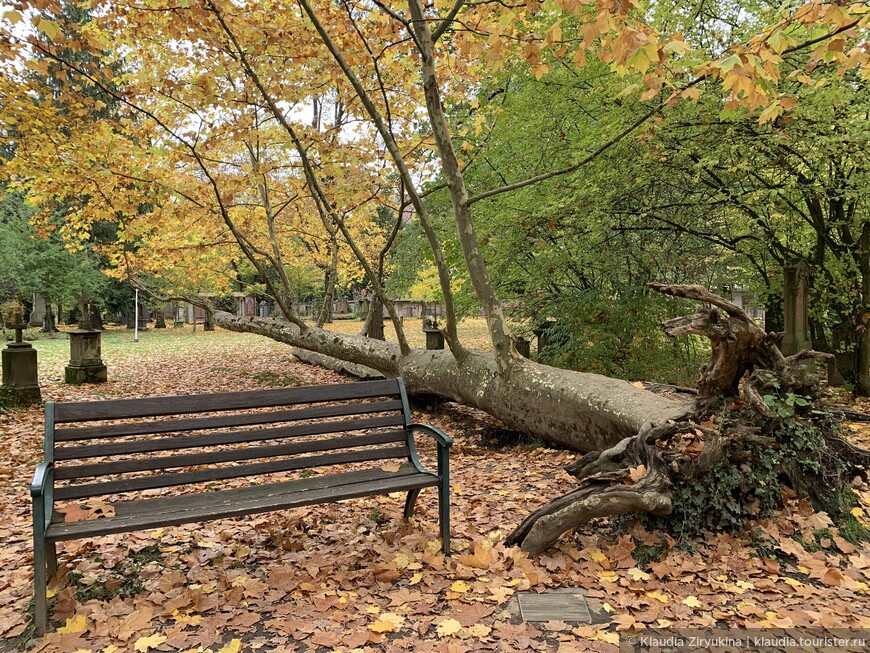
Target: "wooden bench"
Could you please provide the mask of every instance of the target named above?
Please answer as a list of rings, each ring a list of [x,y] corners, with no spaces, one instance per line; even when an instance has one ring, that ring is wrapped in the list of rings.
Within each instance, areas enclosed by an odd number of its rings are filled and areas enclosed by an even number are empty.
[[[63,403],[45,402],[45,459],[37,468],[32,484],[35,584],[35,626],[41,635],[47,628],[46,582],[57,570],[56,542],[244,515],[395,492],[408,492],[403,515],[411,518],[418,493],[425,487],[438,487],[440,532],[443,551],[449,554],[449,437],[433,426],[412,423],[406,391],[401,379],[203,395]],[[437,474],[424,470],[418,458],[413,435],[416,430],[432,435],[437,443]],[[103,517],[64,522],[64,508],[80,517],[88,512],[81,507],[85,501],[97,502]],[[179,491],[166,490],[179,485]]]

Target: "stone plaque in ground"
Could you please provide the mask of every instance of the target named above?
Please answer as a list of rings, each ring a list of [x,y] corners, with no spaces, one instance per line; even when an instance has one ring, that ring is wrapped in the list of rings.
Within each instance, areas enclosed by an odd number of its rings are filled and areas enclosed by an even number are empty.
[[[570,588],[561,588],[542,593],[526,592],[519,592],[516,596],[522,620],[528,622],[545,622],[553,620],[557,621],[590,623],[593,619],[582,590]]]

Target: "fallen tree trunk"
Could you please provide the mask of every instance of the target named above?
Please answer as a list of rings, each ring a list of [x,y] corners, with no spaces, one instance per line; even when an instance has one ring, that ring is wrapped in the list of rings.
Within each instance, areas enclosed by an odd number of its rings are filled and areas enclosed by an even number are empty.
[[[505,540],[534,555],[548,548],[563,534],[599,517],[638,513],[661,517],[681,512],[687,519],[674,530],[685,532],[686,521],[696,522],[689,527],[740,526],[745,518],[775,508],[781,499],[779,485],[782,478],[800,495],[809,498],[818,509],[827,511],[832,517],[847,516],[853,498],[849,484],[853,473],[867,473],[870,454],[841,439],[833,417],[817,410],[818,387],[816,377],[805,362],[830,355],[807,350],[786,358],[777,348],[774,334],[767,334],[740,308],[700,286],[668,286],[652,284],[652,288],[665,294],[697,300],[705,305],[693,315],[669,320],[663,325],[668,335],[697,334],[711,338],[711,362],[702,367],[694,410],[684,418],[669,422],[653,421],[611,447],[588,453],[566,469],[581,481],[577,489],[548,503],[527,517]],[[734,405],[729,409],[722,407],[726,401]]]
[[[506,375],[499,375],[494,354],[473,351],[460,364],[448,350],[414,350],[402,356],[398,345],[380,340],[336,333],[313,327],[302,332],[296,325],[267,318],[238,317],[225,312],[215,312],[214,323],[229,330],[259,334],[296,347],[371,368],[389,376],[402,376],[411,394],[435,395],[480,409],[502,421],[508,428],[532,435],[553,444],[582,452],[606,448],[638,430],[645,423],[679,419],[688,412],[691,404],[676,402],[638,388],[626,382],[599,375],[568,371],[539,364],[527,359],[518,360]]]

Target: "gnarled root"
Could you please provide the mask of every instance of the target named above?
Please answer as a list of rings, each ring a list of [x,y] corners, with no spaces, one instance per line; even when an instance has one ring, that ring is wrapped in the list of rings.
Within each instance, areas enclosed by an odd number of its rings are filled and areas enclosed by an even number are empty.
[[[585,455],[566,469],[582,482],[577,489],[552,501],[529,515],[507,538],[506,544],[517,545],[530,554],[540,553],[554,543],[562,533],[575,529],[593,518],[639,512],[645,512],[660,516],[669,514],[672,509],[670,490],[674,471],[681,468],[680,459],[687,457],[684,452],[668,447],[674,438],[684,432],[695,432],[697,426],[687,421],[659,426],[647,425],[635,436],[626,438],[610,449]]]
[[[804,362],[831,355],[807,350],[786,358],[776,346],[777,334],[768,334],[739,307],[700,286],[669,286],[650,284],[653,289],[668,295],[693,299],[706,305],[690,316],[675,318],[663,324],[668,335],[697,334],[711,338],[711,362],[701,368],[694,415],[676,422],[644,425],[637,435],[625,438],[608,449],[587,453],[566,469],[580,480],[579,488],[546,504],[528,516],[506,539],[508,545],[518,545],[529,554],[537,554],[552,545],[562,533],[575,529],[594,518],[631,513],[669,514],[673,511],[674,487],[691,485],[720,463],[742,465],[753,462],[752,449],[779,450],[791,436],[777,426],[768,433],[761,431],[780,420],[776,397],[790,397],[789,411],[797,396],[811,398],[800,405],[813,403],[818,394],[817,378]],[[799,492],[815,500],[813,486],[828,493],[843,484],[842,464],[865,474],[870,462],[870,452],[854,447],[838,436],[834,428],[820,428],[823,440],[819,445],[830,465],[808,475],[794,460],[784,460],[779,467]],[[737,399],[742,391],[747,403],[762,420],[747,418],[752,424],[712,424],[703,420],[723,398]]]

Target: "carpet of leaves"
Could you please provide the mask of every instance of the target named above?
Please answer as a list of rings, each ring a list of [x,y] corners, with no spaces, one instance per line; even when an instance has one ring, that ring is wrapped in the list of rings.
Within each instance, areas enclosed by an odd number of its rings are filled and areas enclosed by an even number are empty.
[[[438,425],[456,438],[452,454],[453,556],[445,557],[439,552],[435,492],[423,491],[414,521],[402,521],[402,496],[370,498],[265,515],[63,543],[60,547],[60,571],[52,584],[55,630],[39,640],[27,640],[32,583],[31,520],[28,484],[41,455],[41,409],[0,413],[0,490],[4,497],[0,530],[0,652],[24,645],[31,651],[87,652],[150,651],[272,652],[477,651],[617,651],[620,633],[630,629],[681,627],[870,626],[870,546],[853,547],[835,531],[826,516],[795,500],[776,519],[750,523],[743,533],[714,535],[682,545],[634,526],[618,535],[603,524],[593,524],[535,560],[500,542],[523,516],[550,498],[571,489],[573,481],[560,469],[576,455],[508,438],[491,418],[468,408],[451,404],[417,411],[415,419]],[[64,361],[56,341],[39,342],[44,399],[73,400],[251,389],[282,384],[338,382],[344,378],[293,360],[287,347],[262,338],[224,332],[167,332],[144,333],[138,346],[130,345],[128,333],[108,334],[103,348],[111,382],[98,386],[71,387],[60,383]],[[521,623],[508,608],[516,591],[583,587],[601,624]],[[854,512],[865,522],[870,511],[870,495],[863,486],[863,506]],[[423,462],[434,467],[434,447],[423,441]],[[795,537],[811,542],[819,531],[827,535],[807,551]],[[654,562],[642,552],[659,552]]]

